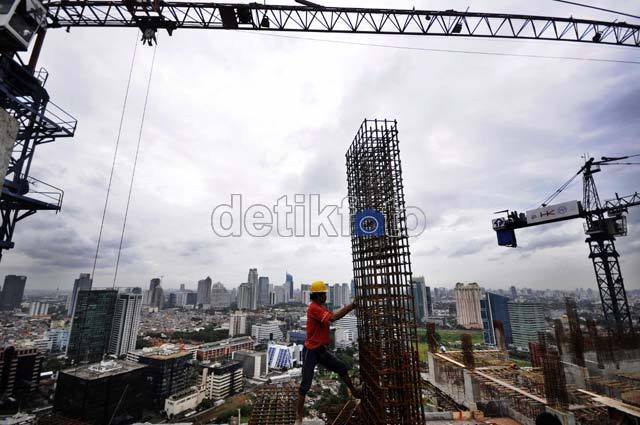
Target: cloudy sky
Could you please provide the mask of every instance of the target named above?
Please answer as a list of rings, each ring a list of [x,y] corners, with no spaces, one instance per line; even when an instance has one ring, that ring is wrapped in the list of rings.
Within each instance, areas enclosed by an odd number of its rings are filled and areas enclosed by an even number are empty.
[[[286,269],[294,275],[297,284],[317,279],[345,282],[352,278],[349,238],[256,236],[221,238],[211,230],[211,212],[218,205],[230,202],[231,193],[243,194],[243,205],[257,204],[274,205],[282,195],[319,194],[324,205],[339,202],[346,194],[345,153],[363,118],[397,118],[407,203],[425,210],[428,230],[411,241],[413,270],[433,285],[449,286],[458,281],[476,281],[485,287],[524,286],[543,288],[594,287],[595,282],[580,220],[519,231],[519,249],[498,248],[490,224],[494,211],[507,208],[525,210],[536,206],[577,170],[585,153],[596,157],[640,153],[640,64],[632,64],[423,51],[335,43],[345,41],[425,48],[640,61],[639,49],[566,43],[383,36],[296,34],[325,41],[286,38],[243,32],[177,30],[171,38],[161,33],[117,285],[147,285],[151,277],[164,276],[164,287],[191,286],[207,275],[231,288],[246,280],[248,267],[255,267],[275,284],[283,282]],[[79,120],[76,137],[40,147],[32,167],[33,176],[65,189],[63,211],[58,214],[43,212],[18,224],[14,239],[16,247],[2,258],[4,274],[27,274],[29,288],[69,288],[79,273],[91,270],[130,63],[138,33],[130,29],[49,30],[40,63],[51,72],[47,85],[53,100]],[[139,45],[94,286],[111,285],[153,49]],[[330,5],[452,9],[555,15],[614,20],[618,16],[549,1],[484,1],[334,0]],[[618,243],[627,288],[640,288],[640,210],[629,213],[630,235]],[[640,190],[640,166],[609,167],[596,176],[602,198]],[[598,4],[640,15],[640,3],[629,0]],[[581,199],[581,181],[576,181],[557,201]]]

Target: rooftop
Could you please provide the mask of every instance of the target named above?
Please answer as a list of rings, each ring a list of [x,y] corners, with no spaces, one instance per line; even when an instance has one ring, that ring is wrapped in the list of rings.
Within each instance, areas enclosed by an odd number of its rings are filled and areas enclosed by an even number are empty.
[[[93,364],[81,366],[60,371],[65,374],[77,377],[81,379],[88,380],[101,379],[107,377],[131,372],[132,371],[144,368],[147,366],[137,363],[119,360],[109,360]]]

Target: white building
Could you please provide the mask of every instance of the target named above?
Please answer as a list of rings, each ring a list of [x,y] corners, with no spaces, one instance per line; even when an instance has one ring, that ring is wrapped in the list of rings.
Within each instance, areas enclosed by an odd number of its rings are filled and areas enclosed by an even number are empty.
[[[230,315],[229,332],[229,337],[234,337],[240,335],[244,335],[248,334],[248,313],[240,311],[236,311]]]
[[[302,364],[302,355],[303,345],[293,344],[269,344],[267,351],[267,361],[269,369],[286,370]]]
[[[457,283],[454,290],[456,308],[457,324],[469,329],[473,328],[482,329],[482,320],[480,304],[480,300],[482,297],[482,291],[477,283],[470,283],[466,285],[462,283]]]
[[[165,399],[164,409],[167,416],[170,419],[189,410],[195,410],[200,403],[205,399],[205,391],[194,386],[192,386]]]
[[[342,318],[334,322],[334,327],[337,329],[347,329],[351,331],[353,335],[357,336],[358,332],[357,319],[356,315],[354,313],[350,313]],[[306,324],[306,316],[305,318],[305,326]]]
[[[337,348],[344,348],[353,346],[357,340],[357,335],[354,334],[352,330],[343,328],[336,328],[335,335],[335,343]]]
[[[29,315],[33,317],[41,316],[45,316],[48,315],[49,305],[49,303],[39,302],[40,301],[37,301],[30,303],[30,306]]]
[[[251,334],[254,339],[259,342],[272,341],[280,341],[284,340],[284,336],[280,327],[284,323],[277,321],[270,321],[263,324],[252,325],[251,330]]]
[[[200,384],[200,388],[204,390],[206,398],[214,401],[224,399],[242,391],[244,387],[243,369],[240,363],[236,361],[231,361],[223,365],[219,363],[204,366],[201,375],[197,378]]]
[[[112,327],[111,335],[109,343],[108,353],[117,356],[125,355],[130,351],[135,350],[136,342],[140,326],[140,317],[143,299],[140,288],[128,288],[117,294]]]
[[[237,304],[239,309],[249,310],[253,310],[252,305],[252,300],[253,292],[252,294],[253,289],[249,283],[242,283],[238,289],[238,297]]]

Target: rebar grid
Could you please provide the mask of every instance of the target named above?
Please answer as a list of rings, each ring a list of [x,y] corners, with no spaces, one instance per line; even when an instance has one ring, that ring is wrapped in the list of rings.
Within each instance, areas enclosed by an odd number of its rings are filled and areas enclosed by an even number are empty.
[[[370,425],[411,425],[423,422],[423,412],[420,383],[417,332],[411,283],[411,268],[396,121],[380,120],[365,120],[358,131],[346,155],[348,188],[352,231],[352,253],[356,295],[359,299],[357,312],[360,354],[360,372],[363,383],[363,398],[358,414],[358,422]],[[357,213],[370,208],[384,215],[385,236],[355,236],[356,224],[354,218]]]
[[[296,417],[295,407],[298,394],[296,386],[292,385],[265,385],[257,392],[250,419],[248,425],[293,425],[295,421]]]
[[[569,405],[569,399],[564,372],[557,350],[547,348],[543,360],[543,370],[545,393],[546,400],[549,405],[566,410]]]

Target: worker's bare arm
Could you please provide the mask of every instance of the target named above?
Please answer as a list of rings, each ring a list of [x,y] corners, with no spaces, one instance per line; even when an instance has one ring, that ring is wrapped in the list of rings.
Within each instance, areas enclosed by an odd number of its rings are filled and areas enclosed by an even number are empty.
[[[355,302],[350,304],[343,307],[333,314],[332,318],[329,320],[332,322],[336,321],[340,319],[356,308]]]

